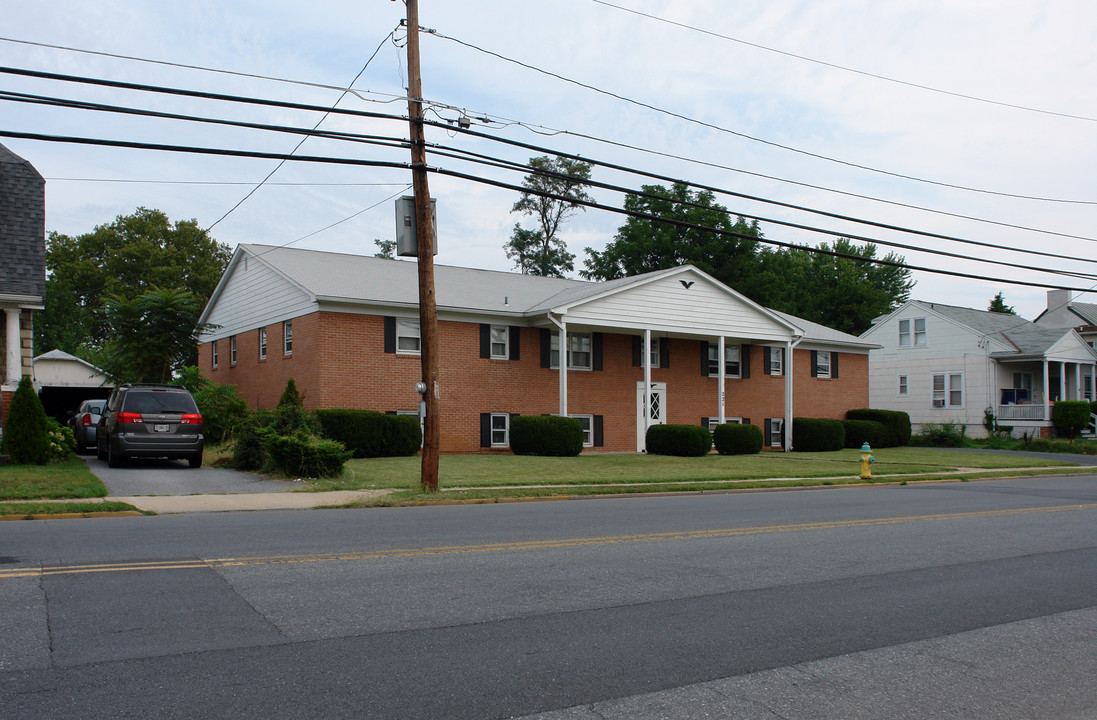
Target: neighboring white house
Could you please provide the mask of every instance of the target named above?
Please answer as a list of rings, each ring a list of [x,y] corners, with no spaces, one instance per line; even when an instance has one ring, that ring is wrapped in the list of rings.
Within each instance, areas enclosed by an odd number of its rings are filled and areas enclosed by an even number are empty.
[[[1014,435],[1049,435],[1052,427],[1050,405],[1057,400],[1092,400],[1097,364],[1097,350],[1086,343],[1075,329],[1043,327],[1014,315],[911,300],[892,313],[878,319],[861,337],[879,345],[869,357],[869,391],[871,407],[908,412],[916,432],[923,424],[953,422],[964,424],[970,437],[985,437],[984,418],[987,411],[993,412],[1000,424],[1014,427]]]
[[[1091,346],[1097,348],[1097,304],[1077,302],[1073,299],[1071,290],[1049,290],[1047,294],[1047,307],[1034,321],[1038,326],[1050,328],[1073,328],[1077,330],[1085,342]]]

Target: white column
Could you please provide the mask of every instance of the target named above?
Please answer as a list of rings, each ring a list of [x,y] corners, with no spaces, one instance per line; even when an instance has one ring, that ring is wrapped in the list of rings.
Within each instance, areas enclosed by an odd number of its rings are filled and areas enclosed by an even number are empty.
[[[559,340],[558,367],[559,371],[559,415],[562,417],[567,416],[568,411],[568,407],[567,403],[568,399],[567,383],[568,375],[568,353],[566,323],[561,320],[558,334]]]
[[[1066,362],[1062,361],[1060,364],[1060,387],[1059,400],[1067,400],[1066,385]]]
[[[724,360],[725,356],[725,337],[720,335],[718,345],[718,406],[719,416],[718,421],[720,425],[726,423],[726,364]]]
[[[1043,361],[1043,385],[1044,391],[1043,404],[1044,418],[1045,422],[1050,421],[1050,388],[1049,361],[1045,358]]]
[[[1081,363],[1075,363],[1075,370],[1076,368],[1075,379],[1076,387],[1075,400],[1081,400],[1084,398],[1082,384]]]
[[[784,418],[785,437],[784,450],[787,452],[791,451],[792,435],[793,399],[793,365],[792,361],[793,349],[793,345],[791,341],[787,341],[784,352],[785,356],[783,359],[783,370],[786,376],[785,401],[785,420]]]
[[[9,384],[18,384],[21,378],[22,372],[21,340],[19,319],[20,315],[20,308],[5,308],[6,322],[6,365],[5,382]]]
[[[645,329],[644,334],[644,340],[642,356],[644,383],[643,400],[643,409],[642,409],[644,421],[643,425],[644,431],[641,445],[646,453],[646,435],[651,423],[651,392],[652,388],[651,383],[651,333],[650,329]]]

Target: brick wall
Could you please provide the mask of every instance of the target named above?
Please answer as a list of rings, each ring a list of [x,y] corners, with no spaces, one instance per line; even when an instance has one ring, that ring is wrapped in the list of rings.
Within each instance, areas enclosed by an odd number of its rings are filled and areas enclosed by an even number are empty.
[[[251,407],[274,408],[290,376],[294,378],[307,408],[351,407],[381,411],[416,410],[419,399],[413,388],[422,376],[420,355],[384,353],[384,318],[377,316],[319,312],[293,319],[293,354],[282,354],[282,324],[268,326],[267,360],[258,359],[258,330],[237,335],[237,364],[230,364],[227,338],[219,342],[219,367],[212,369],[210,342],[199,347],[200,367],[212,381],[235,385]],[[518,361],[480,358],[479,324],[439,321],[441,451],[445,452],[481,452],[479,439],[480,413],[552,414],[558,411],[559,371],[540,367],[540,331],[522,327]],[[633,367],[632,335],[604,334],[602,371],[572,370],[568,373],[568,413],[602,415],[605,451],[634,451],[636,447],[637,384],[643,381],[643,367]],[[718,416],[717,379],[700,373],[700,340],[670,339],[669,366],[652,369],[652,382],[666,382],[666,422],[699,425],[703,417]],[[848,408],[868,406],[867,356],[842,354],[838,379],[810,378],[810,351],[795,351],[795,413],[800,416],[842,418]],[[754,424],[784,416],[784,377],[764,375],[762,346],[751,348],[751,378],[727,380],[726,416],[749,417]]]

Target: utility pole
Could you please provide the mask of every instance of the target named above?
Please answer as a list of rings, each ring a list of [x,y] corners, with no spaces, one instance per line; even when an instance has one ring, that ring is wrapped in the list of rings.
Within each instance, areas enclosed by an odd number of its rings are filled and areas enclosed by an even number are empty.
[[[421,362],[424,391],[425,411],[421,474],[421,489],[428,492],[437,492],[439,488],[439,452],[440,434],[437,322],[433,258],[433,232],[427,174],[420,66],[418,0],[406,0],[410,138],[415,206],[420,313]]]

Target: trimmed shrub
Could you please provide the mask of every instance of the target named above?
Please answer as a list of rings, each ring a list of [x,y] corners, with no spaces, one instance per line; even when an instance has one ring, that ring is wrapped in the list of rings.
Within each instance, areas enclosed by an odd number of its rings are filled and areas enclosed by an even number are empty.
[[[713,439],[716,450],[720,455],[755,454],[761,452],[764,441],[763,432],[758,426],[750,424],[733,424],[730,423],[716,426],[713,431]]]
[[[280,435],[289,435],[298,431],[303,431],[315,434],[320,432],[320,427],[315,417],[304,409],[303,404],[294,379],[290,378],[276,408],[274,428]]]
[[[698,425],[682,425],[665,424],[649,426],[646,436],[646,445],[648,454],[667,455],[685,457],[697,457],[706,455],[711,449],[713,445],[713,439],[708,429]]]
[[[319,423],[323,436],[342,443],[357,458],[389,457],[415,455],[422,444],[422,434],[417,417],[390,415],[374,411],[353,409],[322,409],[316,411],[315,415]]]
[[[511,451],[517,455],[562,456],[578,456],[583,450],[583,435],[582,426],[579,419],[549,415],[518,415],[511,417],[509,432]]]
[[[1052,412],[1052,418],[1057,430],[1073,439],[1075,433],[1088,425],[1090,421],[1090,403],[1083,401],[1066,401],[1060,400],[1053,405]]]
[[[884,425],[887,430],[887,439],[880,447],[896,447],[908,445],[911,440],[912,430],[910,418],[906,412],[898,411],[871,409],[855,409],[847,412],[846,419],[851,420],[869,420],[878,422]]]
[[[49,425],[44,409],[29,377],[23,377],[19,384],[11,402],[5,424],[0,451],[8,455],[13,464],[27,464],[44,465],[50,460],[49,433]]]
[[[963,447],[965,440],[966,426],[953,421],[949,421],[940,424],[928,423],[922,424],[919,431],[912,439],[912,444],[919,446],[944,447]]]
[[[299,431],[287,436],[279,435],[271,428],[259,428],[256,432],[271,461],[271,469],[291,477],[338,477],[342,472],[344,463],[350,458],[351,453],[347,452],[341,443]]]
[[[845,447],[845,430],[841,421],[828,419],[810,418],[793,418],[793,450],[803,452],[816,452],[840,450]]]
[[[76,443],[73,429],[67,426],[63,426],[54,419],[47,417],[47,422],[49,429],[47,434],[48,440],[48,449],[49,461],[62,461],[66,459],[75,451]]]
[[[841,421],[845,431],[845,448],[861,448],[864,442],[868,442],[871,448],[889,447],[888,443],[890,436],[888,428],[879,422],[868,420],[847,420]]]
[[[238,431],[233,456],[233,467],[240,470],[249,471],[257,471],[262,470],[269,460],[260,438],[259,430],[271,426],[274,422],[274,414],[265,410],[256,410],[241,425]]]

